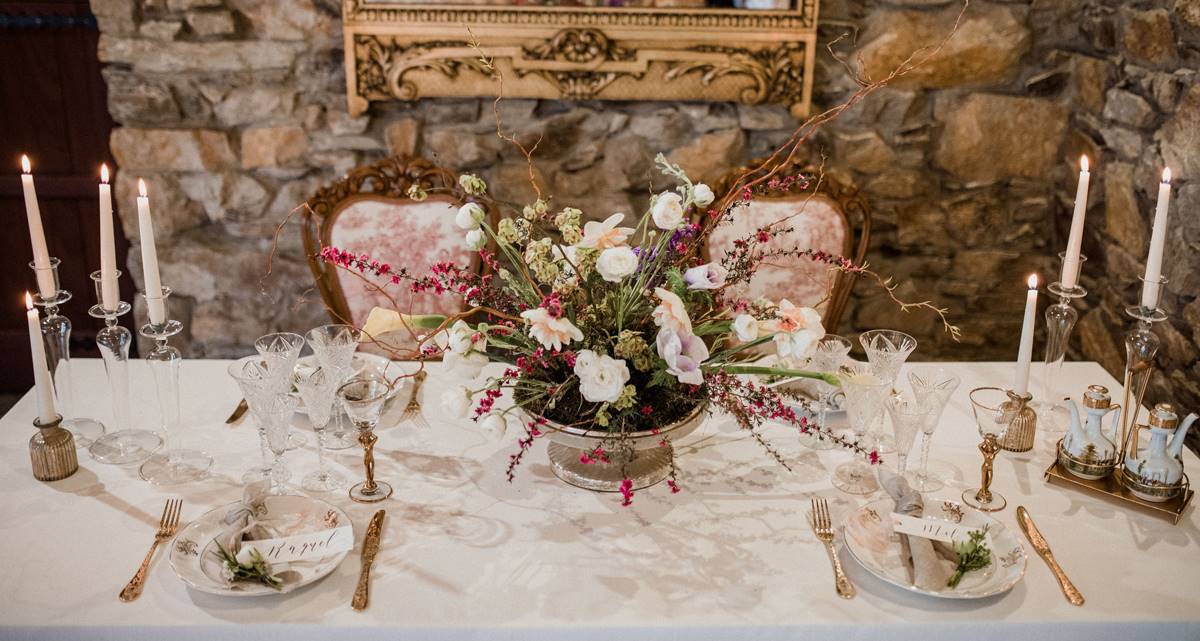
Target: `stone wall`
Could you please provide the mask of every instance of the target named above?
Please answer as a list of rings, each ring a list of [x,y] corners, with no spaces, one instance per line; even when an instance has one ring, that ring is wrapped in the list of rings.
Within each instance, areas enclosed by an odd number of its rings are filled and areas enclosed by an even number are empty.
[[[830,172],[859,186],[875,208],[876,230],[869,262],[899,281],[899,296],[944,304],[964,331],[961,345],[952,343],[929,314],[902,314],[874,288],[860,284],[842,334],[882,325],[903,328],[920,338],[923,358],[1013,359],[1027,273],[1054,275],[1069,223],[1078,156],[1087,153],[1095,163],[1083,283],[1090,291],[1071,356],[1098,360],[1115,374],[1123,365],[1119,331],[1128,324],[1118,311],[1136,298],[1158,170],[1168,161],[1178,174],[1168,255],[1166,307],[1173,321],[1160,327],[1164,345],[1152,396],[1200,409],[1200,301],[1195,297],[1200,280],[1200,179],[1200,8],[1194,0],[1115,1],[1077,0],[975,1],[942,56],[866,100],[816,137],[810,152],[827,155]],[[315,188],[353,167],[392,153],[418,153],[452,168],[480,172],[503,196],[526,199],[520,154],[496,138],[490,100],[434,100],[376,106],[363,118],[347,116],[337,0],[91,0],[103,32],[100,47],[113,117],[120,125],[112,137],[125,232],[135,238],[132,184],[138,174],[150,179],[165,283],[177,288],[177,313],[187,322],[193,355],[224,356],[243,353],[256,336],[272,328],[304,329],[323,318],[305,268],[295,223],[287,223],[269,276],[266,259],[275,227]],[[701,179],[713,179],[730,165],[764,153],[784,139],[795,124],[782,108],[707,104],[507,100],[499,106],[507,128],[542,138],[537,170],[560,202],[578,205],[593,217],[640,208],[647,199],[653,154],[664,150]],[[918,46],[934,44],[953,22],[960,5],[940,0],[825,0],[821,8],[823,42],[849,31],[856,37],[837,46],[871,78],[886,73]],[[856,88],[852,76],[822,48],[817,59],[816,107],[836,104]]]

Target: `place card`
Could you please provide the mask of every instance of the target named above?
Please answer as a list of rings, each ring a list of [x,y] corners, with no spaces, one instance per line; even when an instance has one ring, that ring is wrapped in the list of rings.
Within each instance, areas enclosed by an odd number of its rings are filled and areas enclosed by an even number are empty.
[[[243,541],[236,557],[239,562],[246,563],[251,560],[251,550],[257,550],[268,563],[280,563],[311,560],[317,560],[327,556],[351,550],[354,544],[353,534],[350,525],[337,528],[279,538],[248,541]]]
[[[958,524],[938,519],[919,518],[892,512],[891,517],[894,532],[907,535],[920,537],[951,544],[967,540],[972,529]]]

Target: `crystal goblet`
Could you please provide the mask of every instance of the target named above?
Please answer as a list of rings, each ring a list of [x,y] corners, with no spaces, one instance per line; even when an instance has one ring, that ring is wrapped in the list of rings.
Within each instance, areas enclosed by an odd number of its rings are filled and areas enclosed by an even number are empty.
[[[289,377],[297,361],[304,344],[304,338],[297,334],[288,332],[278,332],[262,336],[256,340],[254,346],[262,360],[266,361],[271,369],[276,372],[287,372]],[[281,381],[285,385],[290,384],[290,378],[286,377]]]
[[[846,406],[852,432],[859,443],[869,433],[874,425],[882,417],[886,397],[891,385],[890,381],[884,380],[868,368],[860,366],[845,367],[841,376],[842,386],[846,393]],[[869,466],[857,458],[836,468],[832,477],[833,486],[849,494],[866,495],[878,490],[879,486]]]
[[[306,334],[307,341],[314,354],[319,365],[337,379],[338,384],[344,382],[354,374],[353,359],[362,335],[360,330],[350,325],[340,324],[329,324],[314,328]],[[357,436],[353,430],[344,428],[341,407],[336,407],[333,414],[334,424],[332,431],[326,434],[326,446],[330,449],[339,450],[354,447],[357,443]]]
[[[931,420],[924,424],[922,431],[921,456],[919,469],[909,478],[910,486],[923,493],[932,492],[940,489],[945,486],[942,480],[930,475],[928,471],[928,457],[932,436],[936,429],[952,394],[956,391],[961,382],[960,377],[942,368],[916,370],[909,372],[908,377],[915,398],[934,404],[935,410]]]
[[[848,339],[834,334],[826,334],[816,345],[814,353],[810,361],[811,368],[821,373],[836,373],[845,363],[852,346]],[[828,428],[828,414],[835,398],[844,394],[841,389],[819,379],[815,384],[818,390],[818,424],[824,428]],[[830,439],[821,438],[818,434],[801,432],[801,444],[815,450],[828,450],[836,446]]]
[[[878,376],[894,385],[901,369],[909,356],[917,348],[917,341],[912,336],[896,330],[884,329],[865,331],[859,338],[872,368]],[[875,433],[876,449],[881,453],[888,453],[894,451],[894,445],[890,436],[881,431]]]
[[[344,486],[346,480],[341,474],[327,466],[324,454],[326,429],[332,417],[339,380],[326,369],[319,367],[301,369],[295,373],[295,383],[305,407],[305,411],[316,435],[317,445],[318,469],[308,474],[302,479],[301,486],[306,490],[317,492],[331,491]]]
[[[359,441],[364,451],[365,481],[354,485],[349,492],[350,498],[356,502],[369,503],[381,501],[391,496],[393,489],[388,483],[375,480],[375,465],[373,449],[378,437],[374,435],[373,431],[383,411],[383,407],[391,387],[386,378],[368,374],[353,378],[340,387],[337,393],[352,423],[359,432]]]
[[[914,396],[896,393],[889,396],[887,400],[887,411],[891,420],[898,461],[897,470],[897,475],[905,476],[908,455],[914,443],[917,432],[924,430],[926,425],[934,420],[935,408],[933,404],[928,401],[923,401]]]
[[[246,483],[272,478],[273,467],[268,456],[267,427],[271,419],[274,397],[287,394],[291,378],[291,370],[282,370],[272,366],[260,356],[249,356],[238,360],[228,366],[227,372],[236,382],[246,401],[260,437],[260,448],[263,461],[262,465],[250,469],[243,474],[242,481]]]
[[[271,481],[271,494],[288,494],[286,482],[292,476],[283,461],[283,455],[289,448],[289,437],[291,419],[297,408],[299,400],[294,395],[287,393],[275,393],[264,399],[266,406],[262,408],[266,415],[265,435],[268,448],[274,456],[270,466],[269,477]]]
[[[999,387],[980,387],[972,390],[969,396],[978,430],[983,439],[978,448],[983,456],[983,463],[981,467],[981,484],[979,488],[965,490],[962,495],[964,502],[974,508],[986,512],[1002,510],[1008,503],[1003,495],[990,489],[994,473],[993,464],[995,455],[1001,450],[999,441],[1003,437],[1024,403],[1012,403],[1010,392]]]

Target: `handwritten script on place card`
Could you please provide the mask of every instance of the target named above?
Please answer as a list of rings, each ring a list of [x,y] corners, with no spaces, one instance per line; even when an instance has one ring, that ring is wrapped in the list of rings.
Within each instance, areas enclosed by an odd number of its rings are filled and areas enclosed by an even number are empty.
[[[953,543],[967,539],[971,529],[952,522],[936,519],[925,519],[894,513],[891,516],[893,530],[897,533],[920,537],[948,543]]]
[[[337,528],[287,537],[243,542],[236,556],[238,561],[244,563],[250,561],[250,550],[257,550],[268,563],[278,563],[311,560],[315,560],[352,549],[354,542],[351,526]]]

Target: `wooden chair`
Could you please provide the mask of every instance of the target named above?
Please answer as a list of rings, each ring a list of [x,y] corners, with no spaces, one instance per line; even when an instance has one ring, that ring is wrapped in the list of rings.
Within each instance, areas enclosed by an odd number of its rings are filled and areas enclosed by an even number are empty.
[[[712,232],[706,249],[713,258],[719,259],[732,248],[735,240],[749,237],[759,228],[774,221],[789,218],[782,226],[792,228],[792,232],[778,236],[767,246],[782,248],[809,248],[848,258],[860,265],[866,254],[871,230],[870,210],[855,188],[844,184],[827,174],[804,190],[794,189],[786,193],[755,195],[750,204],[735,210],[732,224],[723,224]],[[823,323],[827,332],[836,333],[857,276],[830,270],[828,265],[801,257],[787,257],[767,261],[760,266],[748,285],[742,286],[739,295],[752,299],[763,297],[775,301],[786,297],[794,304],[812,306],[824,300]],[[725,176],[718,184],[718,193],[725,193],[748,168],[738,168]],[[775,175],[781,178],[799,173],[815,177],[818,168],[788,166]]]
[[[373,306],[394,308],[405,313],[455,314],[466,309],[460,296],[411,292],[406,281],[394,286],[387,277],[361,275],[324,262],[320,255],[322,247],[330,246],[391,264],[393,272],[406,267],[411,275],[425,275],[434,262],[445,261],[471,265],[477,271],[483,268],[478,253],[465,248],[463,231],[455,225],[456,203],[448,191],[458,183],[455,174],[418,158],[392,157],[353,170],[339,180],[320,189],[308,200],[303,222],[303,242],[316,285],[333,322],[362,326]],[[409,191],[414,186],[429,193],[425,200],[414,200]]]

